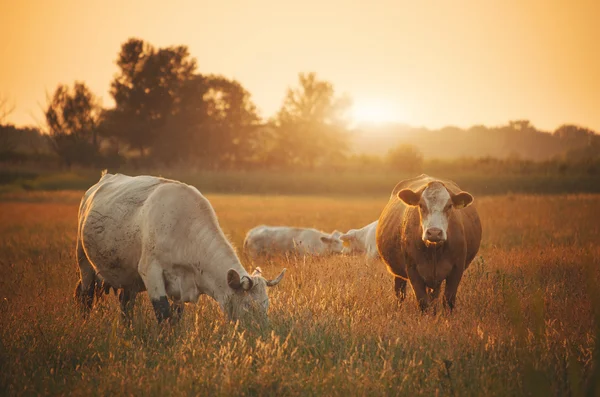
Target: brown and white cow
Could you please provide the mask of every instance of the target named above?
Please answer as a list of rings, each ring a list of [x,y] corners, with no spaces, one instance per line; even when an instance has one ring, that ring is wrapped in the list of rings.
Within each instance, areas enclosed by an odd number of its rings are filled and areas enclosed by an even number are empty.
[[[171,307],[167,298],[172,299],[176,319],[180,316],[185,302],[196,302],[201,294],[212,296],[232,321],[249,317],[265,319],[268,307],[267,287],[278,285],[286,269],[274,280],[268,281],[262,277],[259,270],[249,274],[240,262],[233,248],[222,232],[211,204],[196,188],[177,181],[150,176],[131,177],[119,174],[103,174],[100,180],[83,195],[79,211],[76,257],[79,265],[81,278],[76,290],[76,296],[87,313],[92,307],[95,287],[99,279],[106,286],[120,290],[121,310],[128,320],[137,293],[147,290],[159,322],[172,316]]]
[[[479,250],[482,232],[480,220],[476,208],[472,206],[473,198],[469,193],[463,191],[452,181],[434,178],[424,174],[417,177],[402,181],[396,185],[389,200],[380,217],[376,236],[378,250],[388,269],[395,277],[395,291],[401,301],[405,298],[406,280],[409,280],[422,310],[426,309],[432,300],[440,295],[442,281],[446,281],[444,295],[450,309],[454,308],[457,289],[463,274]]]

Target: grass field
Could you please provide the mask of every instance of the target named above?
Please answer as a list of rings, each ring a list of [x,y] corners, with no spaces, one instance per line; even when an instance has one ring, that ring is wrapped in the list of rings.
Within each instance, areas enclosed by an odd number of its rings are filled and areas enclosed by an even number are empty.
[[[259,264],[267,277],[274,277],[283,266],[289,269],[280,286],[271,289],[270,329],[243,329],[226,321],[214,302],[203,296],[197,305],[187,307],[182,322],[174,328],[157,326],[147,295],[138,300],[135,320],[130,328],[121,327],[116,296],[106,296],[86,323],[78,314],[71,296],[78,277],[74,256],[77,205],[81,192],[27,192],[0,196],[0,395],[60,394],[87,395],[472,395],[592,395],[600,379],[596,341],[599,334],[595,313],[600,275],[600,222],[600,195],[553,196],[507,195],[475,198],[483,222],[484,236],[479,258],[468,269],[459,288],[456,312],[421,315],[412,294],[401,306],[393,295],[392,279],[381,263],[366,263],[363,258],[341,256],[319,259],[280,259],[253,264],[243,258],[247,270]],[[319,197],[209,195],[223,228],[236,247],[241,247],[246,230],[260,223],[282,224],[344,230],[362,226],[377,218],[387,199],[387,194],[377,198],[346,196],[333,198]]]
[[[121,170],[108,170],[113,173],[119,172],[129,175],[159,175],[192,184],[205,193],[220,194],[303,195],[344,195],[365,196],[380,195],[384,198],[399,180],[416,176],[411,172],[397,172],[386,169],[344,170],[338,171],[331,169],[309,171],[305,170],[289,171],[252,170],[248,171],[232,170],[213,171],[180,169],[142,170],[129,169]],[[518,173],[474,166],[473,169],[448,171],[440,167],[423,170],[427,174],[435,176],[441,175],[456,182],[464,189],[476,195],[495,195],[511,193],[532,194],[555,194],[600,193],[600,174],[574,173],[567,174],[534,172]],[[30,191],[84,190],[98,181],[100,173],[98,169],[81,169],[68,172],[35,169],[31,170],[5,169],[0,168],[0,193]]]

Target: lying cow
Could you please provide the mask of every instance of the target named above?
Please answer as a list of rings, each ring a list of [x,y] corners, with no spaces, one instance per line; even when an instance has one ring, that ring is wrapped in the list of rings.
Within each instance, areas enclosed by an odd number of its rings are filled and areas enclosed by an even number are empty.
[[[301,255],[310,255],[321,256],[341,252],[343,247],[342,241],[340,239],[341,232],[336,231],[332,234],[328,234],[318,230],[309,228],[302,228],[279,226],[271,226],[261,225],[250,230],[247,234],[244,243],[244,249],[250,257],[255,258],[261,255],[272,255],[289,253]]]
[[[379,251],[389,270],[395,277],[395,290],[400,300],[404,300],[407,280],[409,280],[418,300],[421,309],[425,311],[431,300],[439,296],[442,281],[446,281],[444,296],[450,309],[454,308],[457,289],[463,274],[477,253],[480,245],[482,230],[480,221],[476,209],[472,206],[473,198],[469,193],[461,191],[454,182],[437,179],[424,175],[398,183],[394,189],[387,205],[380,216],[376,239]]]
[[[249,313],[264,318],[268,308],[267,287],[278,285],[286,269],[274,280],[268,281],[262,277],[258,268],[252,275],[246,271],[220,228],[214,211],[210,203],[196,188],[176,181],[150,176],[131,177],[119,174],[103,174],[100,180],[83,195],[79,211],[76,257],[79,265],[81,278],[76,290],[76,296],[86,312],[92,308],[95,285],[99,279],[107,286],[121,290],[119,297],[122,311],[126,318],[130,318],[136,295],[142,291],[148,291],[158,322],[169,319],[172,315],[168,297],[172,299],[177,319],[181,314],[184,302],[196,302],[201,294],[207,294],[217,301],[223,311],[233,320],[243,319]]]
[[[342,251],[343,254],[364,254],[368,260],[378,259],[379,255],[376,244],[376,232],[378,221],[377,220],[359,229],[351,229],[346,233],[341,235],[340,238],[343,242],[344,247]]]

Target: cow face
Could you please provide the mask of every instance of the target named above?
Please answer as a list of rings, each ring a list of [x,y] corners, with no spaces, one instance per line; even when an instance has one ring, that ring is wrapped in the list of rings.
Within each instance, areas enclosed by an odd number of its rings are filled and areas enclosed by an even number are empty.
[[[449,219],[452,215],[452,211],[463,208],[469,205],[473,202],[473,198],[468,192],[461,192],[457,194],[452,194],[441,182],[431,182],[424,188],[416,192],[409,189],[401,190],[398,194],[398,198],[408,205],[413,206],[418,206],[422,230],[422,240],[427,246],[432,245],[443,244],[447,239],[447,235]]]
[[[341,253],[343,248],[343,244],[342,240],[338,237],[335,237],[332,235],[328,236],[322,236],[320,237],[320,241],[324,244],[325,248],[325,251],[329,253]]]
[[[282,279],[285,273],[286,269],[281,272],[278,277],[270,281],[262,277],[260,268],[257,268],[251,276],[240,276],[236,270],[230,269],[227,274],[227,282],[233,293],[225,309],[226,312],[232,321],[241,321],[256,320],[260,323],[266,321],[269,303],[267,288],[277,285]]]
[[[365,251],[365,250],[361,243],[361,240],[358,238],[356,229],[352,229],[346,233],[340,236],[341,241],[342,239],[343,246],[342,253],[345,254],[361,253]]]

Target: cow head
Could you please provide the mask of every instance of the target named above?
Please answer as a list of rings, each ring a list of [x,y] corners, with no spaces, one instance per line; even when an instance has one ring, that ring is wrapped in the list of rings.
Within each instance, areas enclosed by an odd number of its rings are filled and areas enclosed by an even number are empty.
[[[356,229],[351,229],[346,233],[340,236],[343,244],[343,248],[342,253],[344,254],[348,254],[362,252],[365,250],[361,243],[361,239],[358,238]]]
[[[341,253],[343,248],[343,243],[339,236],[333,236],[333,233],[332,235],[326,236],[322,236],[320,237],[320,241],[324,244],[325,248],[325,252],[330,253]]]
[[[267,287],[276,286],[282,279],[287,269],[285,269],[274,279],[269,281],[262,277],[261,269],[257,267],[251,276],[246,275],[242,276],[234,269],[230,269],[227,274],[227,285],[234,291],[230,299],[227,303],[225,310],[229,317],[233,321],[245,321],[251,319],[262,321],[266,320],[269,303],[267,291]]]
[[[427,246],[432,245],[443,244],[447,239],[448,221],[454,210],[461,209],[469,205],[473,202],[473,198],[468,192],[462,192],[455,194],[449,192],[442,182],[433,182],[416,192],[409,189],[403,189],[398,194],[398,198],[410,206],[418,206],[422,230],[422,240]]]

